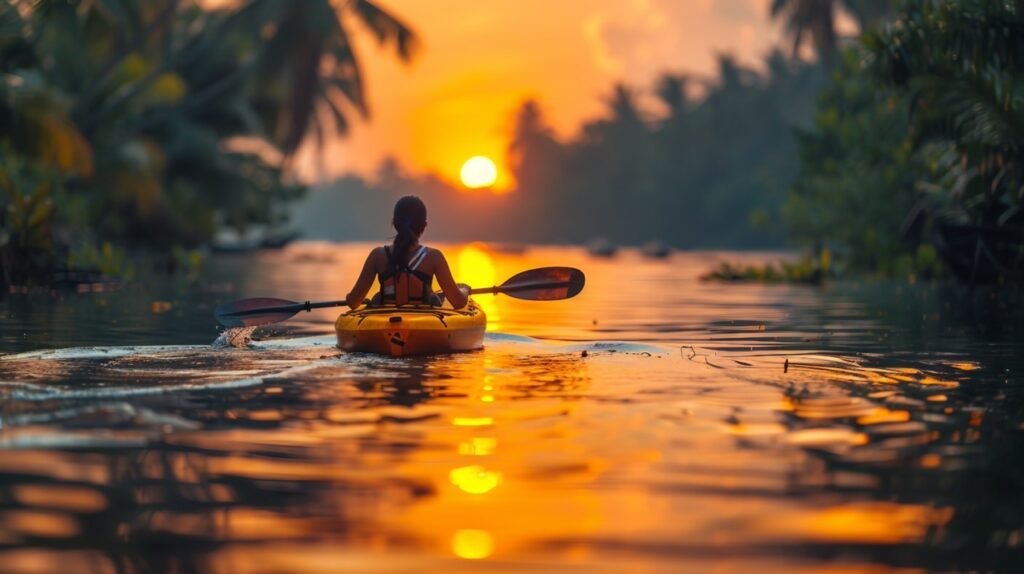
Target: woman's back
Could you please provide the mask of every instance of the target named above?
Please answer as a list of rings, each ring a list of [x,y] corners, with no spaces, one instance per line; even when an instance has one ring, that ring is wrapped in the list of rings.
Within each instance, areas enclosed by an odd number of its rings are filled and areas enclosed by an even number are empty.
[[[420,246],[419,239],[426,227],[427,206],[416,196],[404,196],[396,202],[392,223],[397,232],[392,245],[375,248],[369,254],[355,285],[346,298],[348,305],[353,308],[361,304],[375,279],[379,281],[381,288],[380,294],[382,302],[398,304],[416,303],[433,304],[432,284],[434,277],[454,308],[464,307],[468,302],[468,289],[464,291],[456,284],[443,254],[438,250]]]
[[[375,280],[381,285],[381,302],[434,304],[432,286],[435,279],[449,302],[456,308],[464,307],[468,301],[468,294],[460,290],[452,275],[446,259],[441,251],[421,245],[417,242],[410,248],[408,256],[403,265],[397,266],[411,271],[396,271],[396,260],[390,246],[383,246],[373,249],[368,256],[358,280],[346,299],[350,307],[355,307],[361,304]],[[405,283],[405,296],[400,299],[400,288]],[[394,286],[394,292],[390,293],[385,290],[390,286]]]
[[[383,269],[378,267],[377,276],[380,286],[380,302],[402,305],[410,303],[421,304],[435,304],[436,298],[432,292],[433,273],[425,271],[425,259],[431,251],[425,246],[418,245],[414,249],[410,249],[406,257],[399,259],[399,255],[392,251],[392,246],[383,246],[383,250],[385,259]]]

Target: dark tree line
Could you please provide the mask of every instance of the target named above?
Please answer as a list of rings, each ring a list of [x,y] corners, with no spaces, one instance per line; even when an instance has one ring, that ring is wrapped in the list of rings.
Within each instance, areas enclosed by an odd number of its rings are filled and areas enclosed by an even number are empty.
[[[618,243],[635,244],[656,239],[681,247],[761,247],[781,244],[785,235],[780,220],[780,210],[797,167],[793,126],[809,119],[813,109],[813,96],[822,79],[821,67],[772,52],[761,71],[744,67],[728,56],[720,56],[717,78],[707,81],[683,75],[664,74],[651,90],[659,109],[650,111],[641,105],[637,90],[617,84],[606,99],[607,113],[582,125],[577,135],[566,142],[557,139],[543,117],[541,102],[526,101],[517,112],[510,150],[521,220],[529,240],[553,242],[582,242],[601,236]]]

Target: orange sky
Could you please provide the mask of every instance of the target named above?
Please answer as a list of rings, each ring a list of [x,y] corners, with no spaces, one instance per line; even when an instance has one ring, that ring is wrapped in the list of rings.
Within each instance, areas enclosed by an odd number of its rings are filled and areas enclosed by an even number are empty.
[[[582,120],[601,113],[603,99],[616,79],[648,89],[659,72],[666,70],[712,75],[717,52],[730,52],[745,63],[756,64],[767,50],[778,42],[780,28],[767,19],[769,0],[407,0],[377,0],[417,29],[423,48],[414,63],[404,67],[364,36],[359,44],[373,116],[369,123],[358,121],[348,138],[330,143],[319,161],[306,149],[299,164],[304,179],[323,180],[351,170],[371,172],[385,155],[393,155],[415,171],[434,171],[454,181],[465,158],[480,154],[492,157],[499,164],[499,187],[509,184],[504,159],[512,113],[524,98],[537,97],[558,133],[569,136]]]

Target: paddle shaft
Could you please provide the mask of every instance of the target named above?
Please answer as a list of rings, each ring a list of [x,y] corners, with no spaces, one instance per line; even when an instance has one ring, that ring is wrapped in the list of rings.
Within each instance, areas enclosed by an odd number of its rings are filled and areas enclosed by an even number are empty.
[[[310,311],[314,309],[335,307],[348,305],[346,300],[315,302],[308,301],[291,305],[238,311],[231,313],[232,316],[242,316],[271,313],[284,313],[288,312],[295,313],[302,311]],[[470,289],[470,295],[485,294],[498,294],[515,291],[529,290],[539,288],[556,288],[569,286],[570,282],[559,282],[539,285],[520,285],[504,287],[496,286],[485,288],[476,288]]]
[[[231,314],[235,316],[240,316],[260,314],[271,312],[291,312],[310,311],[314,309],[335,307],[348,305],[346,300],[315,302],[308,301],[291,305],[240,311]],[[515,285],[506,287],[496,286],[485,288],[476,288],[470,289],[470,295],[485,294],[499,294],[509,292],[535,289],[539,288],[556,288],[569,286],[570,282],[555,282],[555,283]]]
[[[500,294],[518,291],[541,289],[551,289],[571,286],[571,282],[566,281],[564,282],[557,282],[533,284],[527,284],[508,286],[496,286],[485,288],[472,288],[469,293],[472,295],[483,294]]]
[[[241,316],[271,313],[284,313],[288,312],[295,313],[302,311],[311,311],[312,309],[327,308],[347,305],[347,302],[343,300],[337,301],[311,302],[298,303],[290,305],[275,307],[268,307],[237,311],[231,313],[231,316]]]

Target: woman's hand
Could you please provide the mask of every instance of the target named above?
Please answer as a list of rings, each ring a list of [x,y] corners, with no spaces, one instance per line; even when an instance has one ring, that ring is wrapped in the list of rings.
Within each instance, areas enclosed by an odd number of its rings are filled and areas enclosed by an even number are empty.
[[[465,307],[468,301],[469,289],[467,285],[461,284],[456,284],[444,255],[436,250],[437,256],[434,273],[439,285],[454,309],[459,309]]]

